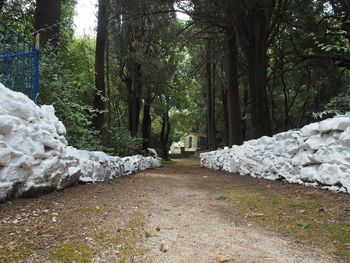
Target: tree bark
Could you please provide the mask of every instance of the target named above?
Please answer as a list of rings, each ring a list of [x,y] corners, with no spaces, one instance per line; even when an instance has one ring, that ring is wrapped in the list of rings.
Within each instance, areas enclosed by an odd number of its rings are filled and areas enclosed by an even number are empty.
[[[256,0],[252,1],[248,1],[247,5],[240,4],[242,9],[241,15],[238,19],[238,30],[243,51],[247,60],[248,72],[248,77],[250,104],[251,122],[251,131],[250,133],[253,138],[257,138],[266,135],[271,135],[270,120],[267,96],[266,94],[267,84],[267,74],[268,58],[267,53],[269,38],[271,31],[270,25],[274,8],[275,2],[271,0]]]
[[[98,18],[97,33],[96,43],[95,70],[95,85],[94,108],[99,111],[93,119],[93,125],[95,129],[100,131],[102,136],[102,143],[104,140],[104,115],[105,105],[104,99],[105,95],[105,49],[106,43],[107,21],[107,0],[99,0]]]
[[[105,121],[106,125],[106,144],[110,147],[112,144],[112,135],[111,131],[112,125],[112,92],[110,80],[110,54],[109,37],[109,33],[107,29],[106,31],[106,58],[105,56],[106,62],[106,81],[107,99],[108,97],[107,106],[107,111],[105,117],[106,115],[107,120]]]
[[[241,113],[239,91],[238,82],[237,59],[237,47],[235,33],[233,32],[227,32],[226,35],[226,71],[227,93],[227,106],[228,114],[229,142],[228,146],[237,145],[241,145],[243,141],[242,140],[242,132]]]
[[[149,148],[150,135],[151,131],[151,119],[150,112],[151,104],[149,96],[147,96],[144,101],[143,115],[142,128],[143,147],[144,150],[148,150],[146,149]]]
[[[257,138],[266,135],[271,135],[270,124],[270,120],[267,99],[266,95],[267,79],[267,51],[266,44],[264,48],[264,43],[259,43],[260,41],[252,42],[251,46],[249,46],[247,55],[248,65],[248,81],[249,85],[251,108],[250,106],[251,116],[251,122],[252,134],[253,138]]]
[[[169,150],[168,148],[169,136],[171,127],[170,124],[169,118],[168,111],[167,111],[163,113],[162,120],[162,126],[160,139],[162,154],[162,158],[165,160],[169,160],[168,151]]]
[[[215,113],[215,97],[213,81],[213,74],[212,51],[212,39],[208,39],[207,42],[207,57],[208,61],[206,64],[206,75],[207,97],[207,119],[208,149],[211,150],[216,150],[216,136]]]
[[[36,0],[36,7],[34,17],[34,23],[35,31],[40,34],[40,47],[46,46],[49,42],[55,47],[57,47],[59,41],[59,37],[61,10],[61,0]]]
[[[227,91],[226,87],[223,87],[222,92],[222,103],[224,119],[224,133],[225,145],[229,146],[229,122],[228,112],[227,99]]]
[[[131,82],[131,85],[129,86],[128,93],[128,119],[130,135],[134,137],[137,136],[140,116],[141,101],[140,97],[141,95],[142,83],[141,79],[142,75],[141,70],[141,65],[135,62],[131,61],[130,60],[129,71],[128,69]]]
[[[3,5],[4,7],[5,0],[0,0],[0,10],[1,12]]]

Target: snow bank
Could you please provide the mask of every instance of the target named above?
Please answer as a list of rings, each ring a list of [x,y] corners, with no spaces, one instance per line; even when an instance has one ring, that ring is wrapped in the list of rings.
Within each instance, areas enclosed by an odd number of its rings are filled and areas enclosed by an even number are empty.
[[[146,157],[138,155],[122,158],[108,155],[102,152],[92,152],[79,150],[69,146],[65,137],[66,130],[64,126],[55,115],[53,106],[46,105],[39,107],[23,94],[11,91],[0,84],[0,198],[0,202],[12,197],[30,195],[60,189],[79,181],[86,182],[93,182],[106,180],[124,175],[128,175],[146,169],[160,166],[160,160],[156,157]]]
[[[350,118],[347,116],[341,116],[310,124],[304,127],[299,131],[290,131],[277,134],[272,137],[265,136],[255,140],[246,141],[243,145],[239,146],[235,145],[231,148],[201,154],[201,165],[208,168],[216,170],[222,170],[243,175],[250,175],[254,177],[272,180],[283,180],[288,182],[318,187],[335,191],[350,193]]]

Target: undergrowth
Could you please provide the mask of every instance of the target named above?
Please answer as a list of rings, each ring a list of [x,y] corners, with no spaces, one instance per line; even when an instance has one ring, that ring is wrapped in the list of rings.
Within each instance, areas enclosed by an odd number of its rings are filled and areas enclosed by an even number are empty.
[[[240,212],[254,222],[276,232],[282,233],[286,236],[303,240],[307,240],[319,245],[335,256],[350,261],[350,205],[346,196],[344,201],[339,195],[316,189],[311,189],[302,188],[293,192],[286,190],[288,188],[280,185],[274,186],[269,185],[242,184],[221,187],[220,193],[226,197],[228,201],[236,204]],[[256,213],[263,214],[263,216],[249,217],[249,215]]]

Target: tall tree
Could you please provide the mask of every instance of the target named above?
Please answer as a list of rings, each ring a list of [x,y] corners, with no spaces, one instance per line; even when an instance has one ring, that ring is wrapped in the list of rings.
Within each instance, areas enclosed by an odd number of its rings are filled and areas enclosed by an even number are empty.
[[[99,0],[98,11],[98,17],[97,34],[96,41],[95,64],[95,83],[94,108],[99,111],[93,119],[93,124],[95,128],[101,132],[102,138],[106,135],[103,128],[104,124],[104,116],[105,104],[104,100],[105,94],[105,51],[107,35],[107,10],[108,0]],[[102,140],[104,143],[104,138]]]
[[[45,47],[49,41],[54,47],[57,47],[59,40],[59,36],[61,16],[61,4],[62,0],[36,0],[36,7],[34,17],[34,25],[35,31],[40,34],[40,47]]]
[[[207,52],[207,58],[205,75],[206,83],[207,108],[207,130],[208,146],[209,150],[216,150],[216,130],[215,107],[215,91],[214,82],[215,66],[213,62],[213,39],[209,37],[206,44]]]
[[[286,11],[287,0],[250,0],[246,1],[240,0],[237,3],[235,19],[237,28],[240,38],[241,46],[247,60],[250,103],[251,123],[252,137],[259,137],[265,135],[271,135],[270,116],[267,95],[267,77],[268,57],[267,52],[268,48],[278,32],[282,18],[282,13]]]
[[[237,57],[237,46],[236,33],[231,26],[231,30],[226,28],[225,40],[226,44],[225,48],[226,60],[225,71],[227,90],[227,107],[228,129],[228,145],[231,146],[235,144],[239,145],[242,144],[242,132],[241,117],[240,100],[238,82]]]

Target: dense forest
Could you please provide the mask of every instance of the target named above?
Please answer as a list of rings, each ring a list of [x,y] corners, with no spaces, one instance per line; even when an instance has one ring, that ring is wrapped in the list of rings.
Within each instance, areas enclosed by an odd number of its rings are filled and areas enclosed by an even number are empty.
[[[40,104],[55,104],[56,113],[66,126],[69,143],[78,148],[92,150],[102,150],[112,154],[125,155],[141,152],[150,147],[156,148],[166,160],[170,143],[178,141],[185,135],[191,132],[207,134],[209,150],[241,143],[246,140],[297,128],[324,116],[350,111],[350,91],[349,80],[350,58],[350,3],[346,0],[157,0],[98,0],[96,37],[74,35],[73,21],[76,3],[72,0],[0,0],[0,19],[26,38],[40,46]],[[188,20],[177,19],[179,12],[188,15]]]

